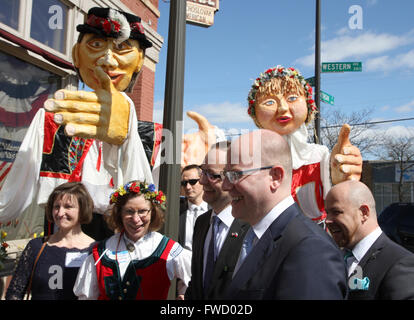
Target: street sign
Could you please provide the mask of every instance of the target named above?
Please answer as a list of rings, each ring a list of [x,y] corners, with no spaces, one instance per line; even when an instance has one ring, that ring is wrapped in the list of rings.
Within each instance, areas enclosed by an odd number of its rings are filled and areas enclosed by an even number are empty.
[[[325,62],[327,63],[322,63],[322,72],[347,72],[351,71],[354,72],[358,72],[362,71],[362,62]]]
[[[320,97],[322,101],[331,105],[334,105],[334,97],[322,91],[320,91]]]
[[[214,18],[215,12],[219,10],[219,0],[187,0],[186,5],[186,21],[187,23],[203,27],[211,27],[214,23]]]
[[[314,87],[315,85],[315,77],[312,77],[305,79],[311,87]]]

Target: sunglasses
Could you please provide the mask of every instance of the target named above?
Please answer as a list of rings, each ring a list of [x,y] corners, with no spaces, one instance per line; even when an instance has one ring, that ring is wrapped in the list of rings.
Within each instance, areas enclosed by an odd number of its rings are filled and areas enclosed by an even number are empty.
[[[181,181],[181,186],[186,187],[187,183],[190,183],[191,186],[193,186],[201,179],[188,179],[190,180],[185,180]]]

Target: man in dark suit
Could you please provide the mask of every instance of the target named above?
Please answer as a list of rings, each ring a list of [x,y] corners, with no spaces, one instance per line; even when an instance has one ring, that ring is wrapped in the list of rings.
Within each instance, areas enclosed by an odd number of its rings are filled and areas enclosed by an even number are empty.
[[[291,196],[292,164],[290,149],[285,139],[280,135],[272,131],[260,129],[241,136],[232,142],[224,172],[223,190],[229,191],[232,198],[232,216],[247,222],[251,227],[246,234],[234,275],[225,295],[226,299],[267,299],[344,299],[347,293],[345,264],[341,252],[329,235],[319,226],[306,217]]]
[[[220,299],[223,293],[225,288],[231,280],[233,272],[245,233],[248,225],[234,218],[231,213],[231,199],[228,193],[222,190],[222,178],[221,171],[223,170],[227,151],[228,143],[225,141],[215,144],[206,155],[204,162],[201,166],[202,171],[200,181],[203,186],[203,200],[207,202],[212,209],[200,216],[196,221],[193,238],[192,273],[192,277],[185,295],[186,300]],[[210,241],[212,247],[210,250]]]
[[[382,299],[400,300],[405,299],[414,299],[414,254],[391,240],[383,233],[378,225],[374,198],[368,187],[359,181],[347,181],[335,185],[326,196],[327,225],[334,239],[340,247],[345,248],[348,273],[349,299],[353,300]]]
[[[203,199],[203,188],[200,182],[200,178],[201,170],[198,165],[192,164],[182,168],[181,179],[181,190],[185,197],[180,197],[179,228],[178,242],[185,248],[191,251],[192,249],[192,241],[195,222],[198,217],[209,209],[207,203]]]

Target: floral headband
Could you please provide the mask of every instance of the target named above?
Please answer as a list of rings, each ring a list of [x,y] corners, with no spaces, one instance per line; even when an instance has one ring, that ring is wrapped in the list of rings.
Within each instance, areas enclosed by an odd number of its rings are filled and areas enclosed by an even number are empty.
[[[156,205],[160,205],[163,210],[167,209],[166,208],[166,196],[161,190],[157,191],[154,184],[148,184],[144,182],[133,181],[121,186],[111,194],[110,199],[110,204],[113,204],[117,202],[119,198],[129,193],[134,193],[143,195],[145,199],[150,201]]]
[[[302,86],[304,87],[306,96],[306,100],[308,109],[308,120],[312,114],[316,112],[317,108],[312,95],[312,88],[306,81],[299,71],[291,67],[289,68],[285,68],[279,65],[277,67],[271,68],[260,74],[260,75],[254,82],[249,93],[247,98],[249,106],[248,109],[248,114],[254,119],[257,125],[255,108],[256,98],[257,93],[262,86],[273,78],[280,78],[285,77],[297,79]]]

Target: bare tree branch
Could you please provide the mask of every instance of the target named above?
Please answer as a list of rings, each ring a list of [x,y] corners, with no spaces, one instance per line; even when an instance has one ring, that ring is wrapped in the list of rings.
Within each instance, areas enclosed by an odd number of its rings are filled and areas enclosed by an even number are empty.
[[[377,148],[377,149],[381,155],[382,153],[381,160],[387,160],[392,161],[397,164],[400,170],[398,185],[399,199],[400,202],[403,202],[404,194],[403,183],[404,185],[404,175],[410,168],[414,167],[414,138],[406,136],[394,137],[387,136],[389,137],[383,137],[383,141]]]

